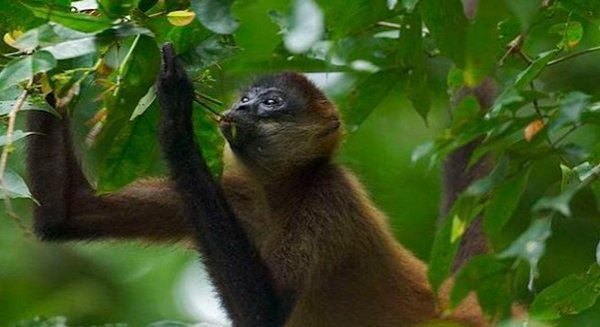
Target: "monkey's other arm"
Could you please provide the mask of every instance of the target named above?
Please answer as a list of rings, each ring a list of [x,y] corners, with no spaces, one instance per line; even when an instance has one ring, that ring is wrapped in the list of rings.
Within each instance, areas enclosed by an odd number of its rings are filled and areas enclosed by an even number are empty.
[[[28,130],[37,134],[29,136],[26,162],[32,194],[40,203],[33,208],[34,230],[37,236],[44,240],[64,241],[69,240],[107,238],[140,238],[172,241],[184,238],[191,233],[183,217],[182,204],[178,194],[174,191],[169,182],[157,180],[149,180],[137,182],[121,191],[110,195],[97,196],[82,172],[73,152],[68,117],[60,119],[46,112],[34,112],[29,113],[27,120]],[[54,105],[54,99],[51,94],[46,98],[49,104]]]
[[[268,327],[283,326],[287,317],[280,305],[268,270],[234,214],[220,185],[214,180],[194,139],[192,120],[193,87],[176,58],[172,46],[168,44],[162,48],[162,66],[157,83],[157,95],[161,110],[161,117],[159,139],[166,160],[170,168],[172,179],[185,204],[187,220],[194,231],[195,239],[203,256],[209,275],[217,288],[225,308],[236,327]]]

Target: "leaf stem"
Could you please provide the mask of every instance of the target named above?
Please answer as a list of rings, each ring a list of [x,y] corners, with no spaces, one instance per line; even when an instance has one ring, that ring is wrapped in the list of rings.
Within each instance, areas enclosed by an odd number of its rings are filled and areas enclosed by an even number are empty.
[[[8,115],[8,125],[6,135],[6,143],[0,156],[0,187],[3,191],[6,214],[13,219],[20,229],[22,229],[26,236],[31,236],[31,233],[29,229],[15,212],[10,199],[10,193],[5,183],[4,176],[8,161],[8,157],[12,147],[15,125],[17,113],[21,110],[33,84],[33,77],[29,79],[29,80],[25,89],[17,99],[14,106]]]
[[[600,51],[600,46],[590,48],[586,49],[579,52],[573,53],[557,59],[551,61],[546,65],[548,66],[552,66],[577,57],[590,53]]]

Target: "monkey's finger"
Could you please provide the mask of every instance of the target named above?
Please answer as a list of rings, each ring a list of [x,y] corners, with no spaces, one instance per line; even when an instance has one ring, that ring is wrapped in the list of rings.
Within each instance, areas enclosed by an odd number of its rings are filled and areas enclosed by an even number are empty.
[[[176,66],[176,55],[172,43],[166,43],[162,46],[161,53],[161,65],[163,74],[165,74],[173,70]]]

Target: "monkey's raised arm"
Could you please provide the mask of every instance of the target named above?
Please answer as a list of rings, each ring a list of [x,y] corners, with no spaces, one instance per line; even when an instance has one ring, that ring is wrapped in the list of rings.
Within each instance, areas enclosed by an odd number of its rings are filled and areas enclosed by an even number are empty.
[[[283,326],[286,316],[281,309],[268,270],[262,261],[255,246],[251,243],[228,202],[220,185],[214,180],[194,139],[192,120],[193,87],[176,58],[172,45],[166,44],[162,51],[162,67],[157,83],[157,93],[161,111],[159,139],[176,189],[181,195],[185,206],[187,219],[194,231],[196,241],[201,251],[209,274],[220,294],[225,308],[236,327],[268,327]]]
[[[66,240],[108,238],[143,238],[155,240],[177,240],[189,235],[189,228],[183,217],[181,200],[168,182],[155,180],[140,181],[117,193],[105,196],[97,196],[80,169],[73,152],[67,115],[61,120],[46,112],[30,112],[27,118],[28,130],[36,133],[28,138],[27,166],[32,194],[41,203],[33,209],[35,235],[44,240]],[[52,95],[48,95],[48,102],[54,106]]]

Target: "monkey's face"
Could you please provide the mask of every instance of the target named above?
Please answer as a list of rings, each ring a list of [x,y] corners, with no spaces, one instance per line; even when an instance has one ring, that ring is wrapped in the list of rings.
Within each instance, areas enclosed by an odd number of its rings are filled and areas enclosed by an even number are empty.
[[[284,73],[263,77],[246,90],[225,114],[221,124],[221,129],[233,152],[245,162],[271,171],[280,168],[285,168],[291,164],[302,164],[321,157],[329,157],[338,144],[340,124],[337,110],[321,91],[303,76],[295,73]]]

